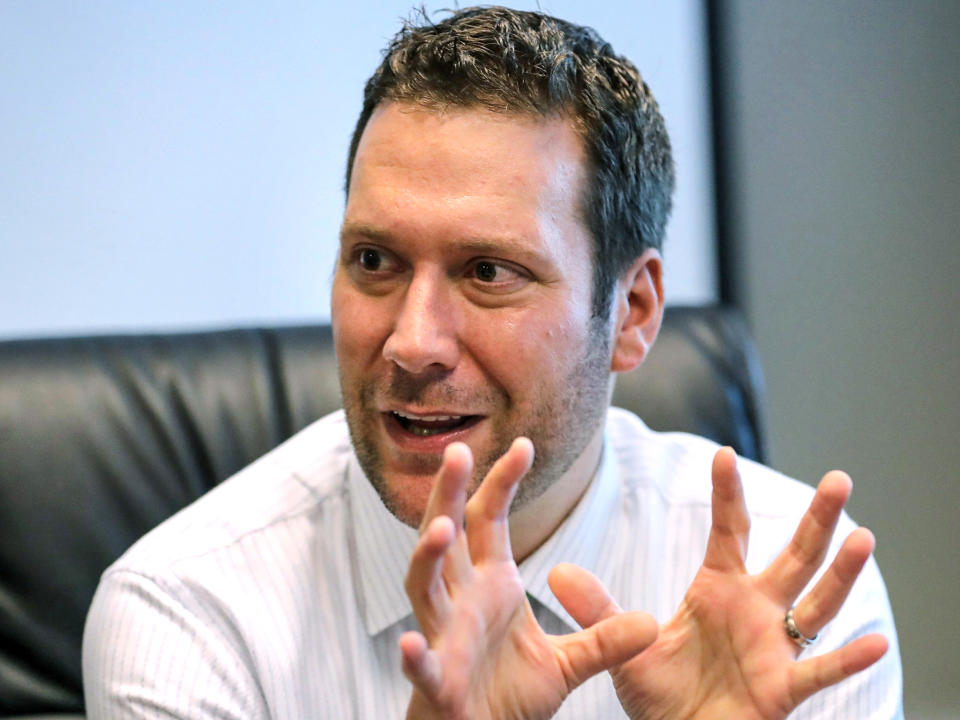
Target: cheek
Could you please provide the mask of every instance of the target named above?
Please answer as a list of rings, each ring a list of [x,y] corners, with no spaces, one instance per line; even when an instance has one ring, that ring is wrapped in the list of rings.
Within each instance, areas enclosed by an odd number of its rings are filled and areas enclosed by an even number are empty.
[[[472,352],[488,373],[516,399],[529,393],[531,389],[555,386],[560,381],[569,377],[569,369],[579,363],[586,351],[585,347],[588,337],[588,322],[567,309],[551,312],[542,308],[495,322],[490,318],[480,319],[473,326],[484,329],[481,335],[478,330],[473,333]]]
[[[541,368],[541,372],[545,374],[544,383],[555,384],[569,379],[570,370],[579,364],[586,351],[586,329],[579,327],[572,323],[559,323],[544,331],[540,339],[539,361]]]
[[[383,309],[370,299],[359,293],[352,291],[346,282],[335,279],[331,299],[331,317],[334,345],[341,372],[345,378],[362,362],[366,362],[371,354],[376,355],[382,343]]]

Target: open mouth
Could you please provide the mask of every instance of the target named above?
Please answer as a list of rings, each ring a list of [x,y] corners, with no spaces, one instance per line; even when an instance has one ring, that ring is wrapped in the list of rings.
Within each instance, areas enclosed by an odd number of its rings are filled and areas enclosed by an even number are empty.
[[[419,437],[430,437],[464,429],[474,424],[480,420],[481,416],[475,415],[412,415],[396,411],[392,411],[387,414],[406,432]]]

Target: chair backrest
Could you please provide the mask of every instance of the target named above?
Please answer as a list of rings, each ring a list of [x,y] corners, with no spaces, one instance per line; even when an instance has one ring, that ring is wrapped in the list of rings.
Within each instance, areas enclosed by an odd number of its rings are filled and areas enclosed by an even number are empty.
[[[340,406],[339,388],[329,326],[229,330],[180,334],[82,337],[0,342],[0,716],[83,712],[80,649],[84,617],[102,571],[145,532],[314,420]],[[634,411],[656,429],[690,431],[733,446],[744,456],[763,459],[763,440],[759,415],[761,383],[752,345],[737,315],[721,308],[671,308],[659,338],[645,366],[618,381],[614,402]]]

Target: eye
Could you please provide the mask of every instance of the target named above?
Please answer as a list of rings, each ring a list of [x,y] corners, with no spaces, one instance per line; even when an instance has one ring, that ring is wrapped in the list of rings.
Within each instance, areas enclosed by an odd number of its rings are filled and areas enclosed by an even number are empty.
[[[364,248],[360,250],[358,260],[360,265],[364,270],[371,271],[379,270],[383,262],[382,256],[378,251],[371,248]]]
[[[399,266],[399,261],[393,254],[381,248],[366,246],[354,248],[350,255],[350,264],[362,273],[377,274],[389,273],[397,270]]]
[[[499,269],[497,265],[490,261],[479,261],[474,267],[473,271],[476,278],[485,282],[493,282],[497,280],[498,271]]]
[[[475,280],[477,285],[487,292],[509,292],[519,289],[527,284],[530,278],[529,273],[517,266],[502,261],[486,259],[479,259],[470,265],[467,272],[467,276]]]
[[[522,277],[521,271],[507,264],[490,260],[479,260],[474,263],[469,273],[477,279],[485,283],[492,283],[508,281]]]

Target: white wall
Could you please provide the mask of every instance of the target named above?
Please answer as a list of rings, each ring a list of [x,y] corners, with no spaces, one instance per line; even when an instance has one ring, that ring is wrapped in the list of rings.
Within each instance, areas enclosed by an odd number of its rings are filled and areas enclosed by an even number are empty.
[[[328,282],[343,203],[342,178],[347,142],[360,107],[362,84],[413,2],[285,2],[278,6],[251,2],[4,0],[0,10],[0,337],[97,331],[170,329],[237,324],[314,321],[328,317]],[[716,296],[704,24],[699,0],[665,3],[652,0],[585,4],[569,0],[542,4],[545,10],[597,28],[621,52],[635,61],[658,96],[676,147],[680,186],[667,245],[668,293],[673,302],[701,302]],[[451,5],[438,0],[426,4],[430,10]]]

